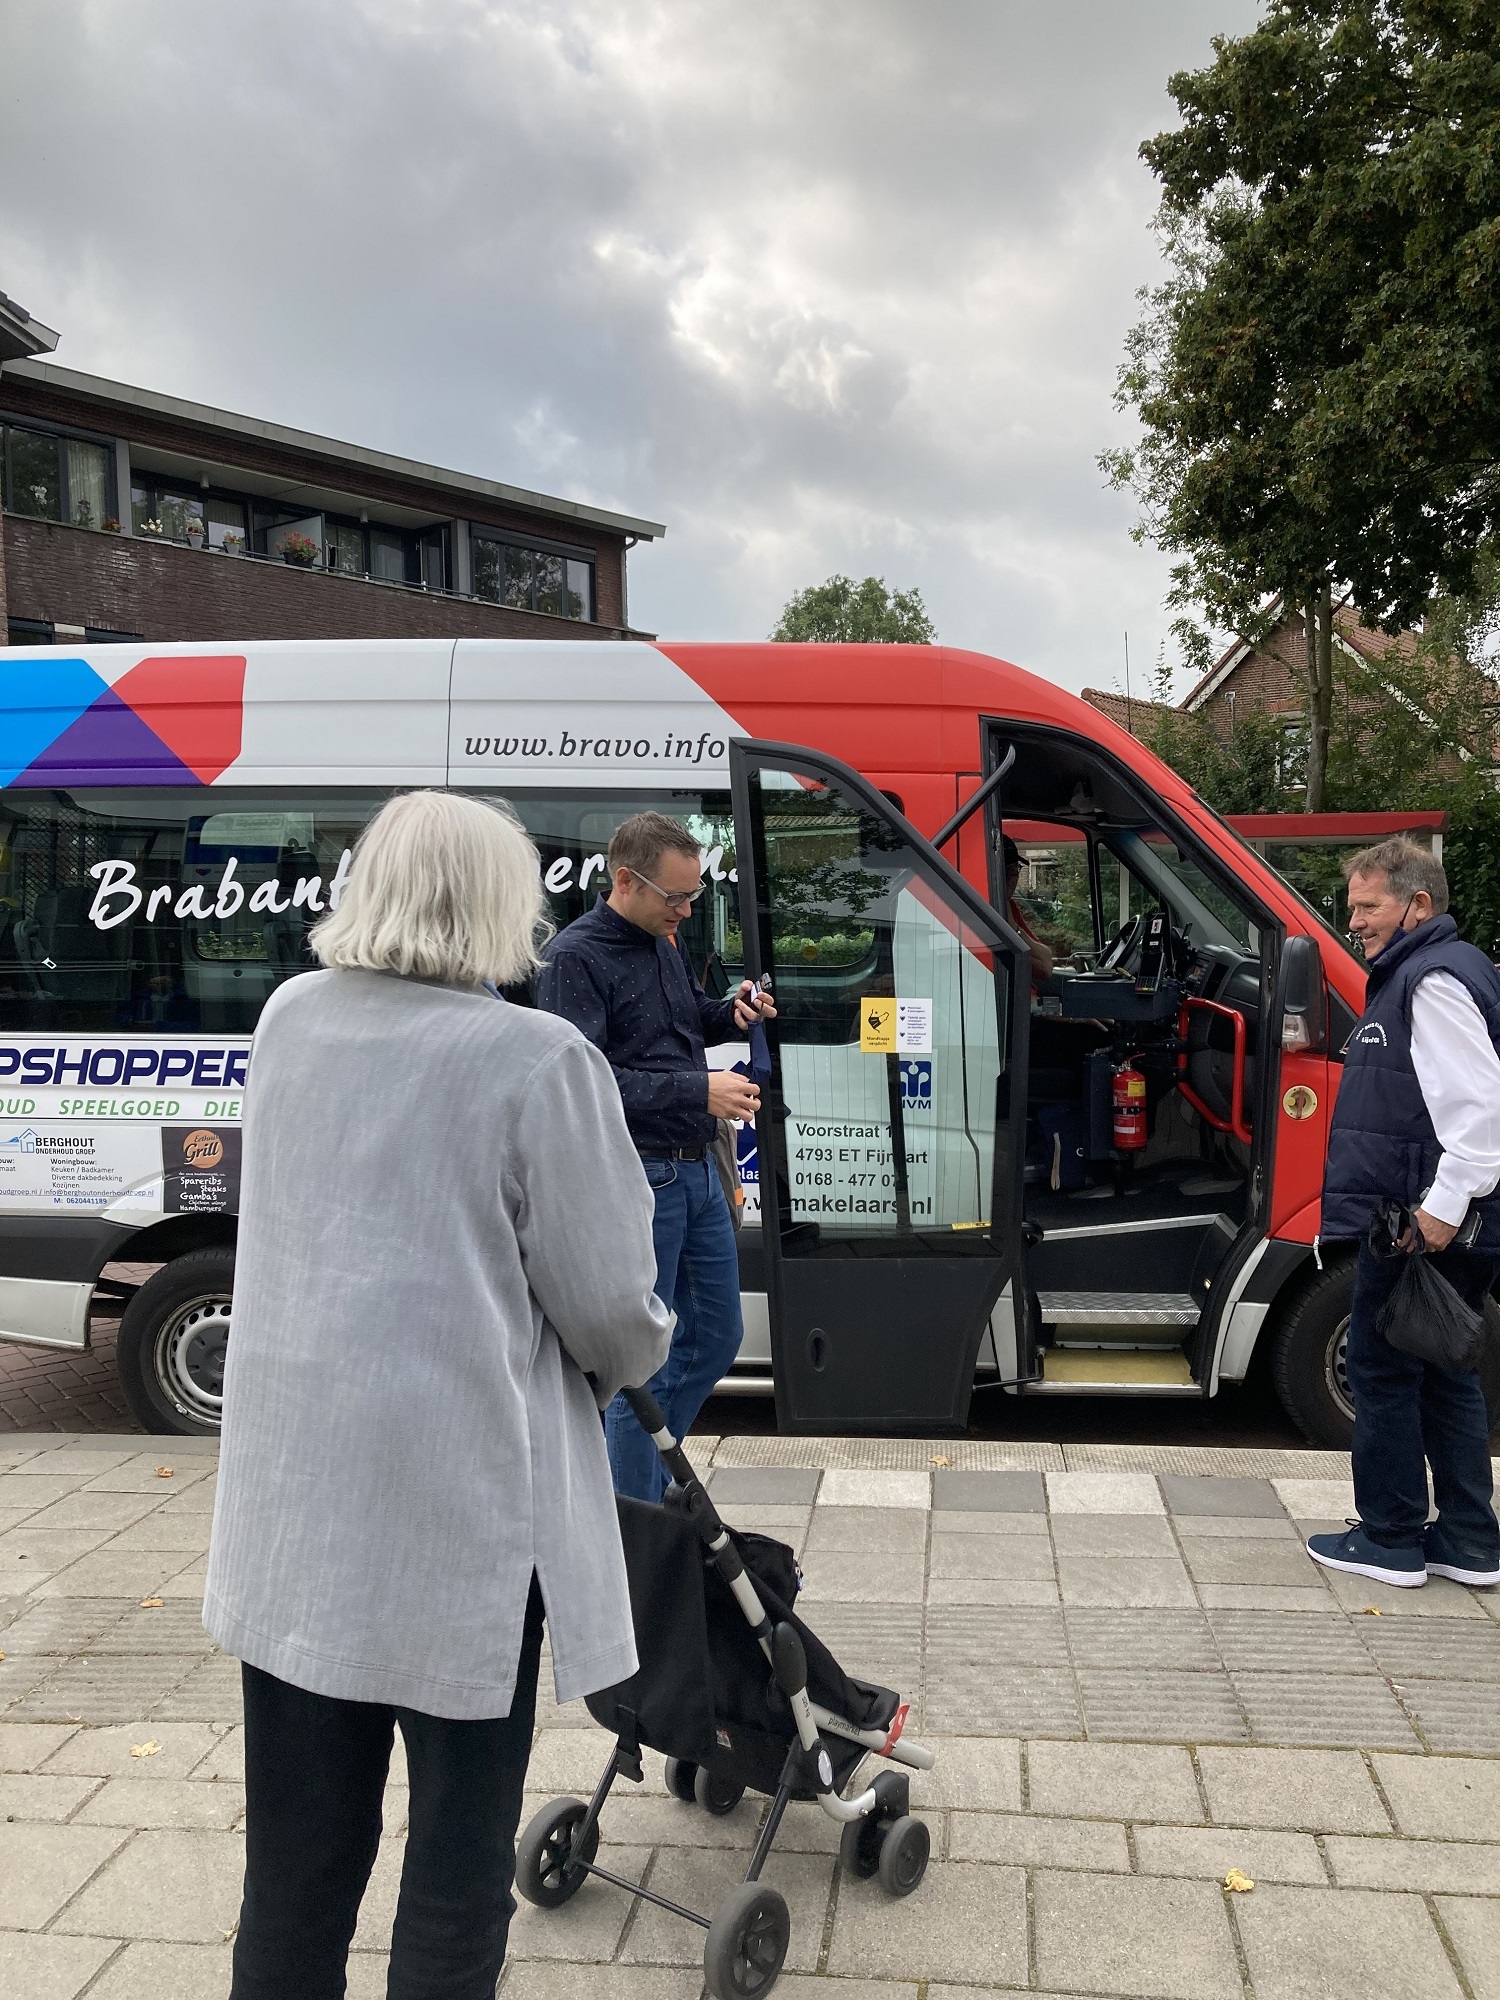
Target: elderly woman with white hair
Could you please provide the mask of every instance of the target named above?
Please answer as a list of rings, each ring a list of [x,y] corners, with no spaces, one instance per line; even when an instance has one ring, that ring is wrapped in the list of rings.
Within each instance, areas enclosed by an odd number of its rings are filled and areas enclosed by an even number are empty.
[[[243,1662],[248,1860],[231,2000],[318,2000],[344,1994],[347,1951],[378,1843],[395,1727],[404,1739],[411,1807],[387,1990],[393,2000],[490,2000],[505,1955],[516,1830],[531,1739],[544,1615],[560,1702],[618,1682],[636,1666],[625,1574],[599,1412],[621,1386],[646,1381],[666,1359],[670,1322],[653,1293],[652,1199],[607,1061],[565,1020],[496,1000],[484,987],[525,978],[544,930],[537,853],[508,809],[457,795],[418,792],[390,800],[362,836],[339,907],[312,934],[323,970],[292,979],[271,997],[255,1035],[246,1094],[240,1227],[218,1493],[203,1618],[216,1642]]]

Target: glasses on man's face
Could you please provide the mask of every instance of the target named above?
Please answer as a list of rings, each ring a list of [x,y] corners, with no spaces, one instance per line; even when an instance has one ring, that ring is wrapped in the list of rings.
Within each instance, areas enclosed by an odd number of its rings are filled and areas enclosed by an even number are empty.
[[[668,892],[632,867],[628,870],[637,881],[650,888],[663,900],[667,908],[685,913],[689,911],[705,891],[708,885],[702,884],[696,889],[686,892]]]

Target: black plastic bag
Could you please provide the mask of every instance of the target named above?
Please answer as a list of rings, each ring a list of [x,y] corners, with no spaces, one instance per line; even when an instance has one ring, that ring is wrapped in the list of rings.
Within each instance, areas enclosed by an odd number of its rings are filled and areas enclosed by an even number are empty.
[[[1377,1317],[1377,1331],[1392,1347],[1451,1372],[1462,1373],[1478,1368],[1487,1342],[1484,1315],[1466,1303],[1427,1255],[1407,1211],[1378,1214],[1370,1229],[1370,1247],[1382,1259],[1395,1255],[1405,1259],[1395,1286]],[[1400,1246],[1414,1234],[1417,1240],[1409,1251]]]

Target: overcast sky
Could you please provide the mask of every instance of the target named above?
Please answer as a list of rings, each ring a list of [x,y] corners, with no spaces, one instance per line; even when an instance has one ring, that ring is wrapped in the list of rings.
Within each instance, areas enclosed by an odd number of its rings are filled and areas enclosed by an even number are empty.
[[[1117,683],[1128,626],[1135,674],[1145,677],[1164,631],[1165,562],[1130,542],[1131,501],[1105,491],[1094,458],[1126,432],[1110,398],[1137,287],[1155,280],[1154,186],[1135,149],[1173,117],[1166,76],[1209,60],[1212,32],[1244,33],[1259,11],[1253,0],[643,0],[353,0],[184,6],[177,0],[11,0],[0,9],[0,286],[61,333],[59,363],[666,522],[667,540],[631,557],[632,622],[680,638],[764,636],[792,590],[839,570],[920,587],[944,641],[1000,654],[1071,686]]]

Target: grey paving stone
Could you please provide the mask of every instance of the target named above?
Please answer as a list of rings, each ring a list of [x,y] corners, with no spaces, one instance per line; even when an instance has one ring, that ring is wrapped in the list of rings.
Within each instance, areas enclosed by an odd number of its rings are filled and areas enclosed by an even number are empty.
[[[1197,1540],[1208,1538],[1288,1540],[1300,1545],[1304,1539],[1294,1522],[1283,1514],[1276,1518],[1254,1516],[1238,1517],[1199,1515],[1185,1520],[1186,1530]]]
[[[1026,1746],[1029,1810],[1038,1814],[1075,1818],[1201,1823],[1204,1817],[1187,1750],[1176,1746],[1105,1743],[1032,1742]]]
[[[46,1766],[49,1772],[98,1777],[119,1777],[139,1783],[156,1783],[189,1776],[220,1742],[208,1725],[199,1722],[155,1723],[137,1720],[127,1724],[81,1729],[57,1750]],[[160,1747],[150,1756],[131,1756],[132,1749],[153,1741]]]
[[[0,1537],[0,1594],[21,1594],[39,1587],[49,1578],[74,1564],[109,1538],[107,1530],[47,1531],[36,1529],[27,1523]],[[101,1588],[81,1594],[94,1595],[130,1594],[126,1589]]]
[[[944,1979],[967,1984],[1025,1985],[1028,1975],[1025,1879],[1022,1870],[963,1862],[933,1862],[920,1889],[911,1898],[895,1902],[882,1894],[876,1883],[845,1878],[841,1884],[827,1969],[834,1978]]]
[[[159,1608],[145,1608],[131,1600],[122,1615],[99,1636],[90,1649],[92,1656],[186,1654],[205,1656],[214,1651],[214,1643],[203,1627],[201,1601],[167,1600]],[[59,1606],[72,1600],[60,1599],[52,1601]]]
[[[1481,1593],[1472,1592],[1446,1578],[1430,1577],[1425,1585],[1413,1588],[1389,1586],[1350,1574],[1323,1569],[1321,1579],[1341,1605],[1356,1614],[1371,1606],[1387,1616],[1428,1620],[1463,1619],[1478,1622],[1487,1616],[1478,1599]]]
[[[28,1654],[67,1656],[85,1652],[106,1631],[117,1623],[133,1600],[62,1598],[32,1603],[14,1621],[4,1628],[4,1649],[9,1656]]]
[[[1195,1599],[1189,1574],[1179,1560],[1071,1556],[1061,1553],[1058,1558],[1058,1574],[1065,1605],[1136,1607],[1192,1605]]]
[[[962,1578],[937,1575],[930,1577],[927,1589],[928,1606],[965,1604],[995,1607],[1058,1607],[1060,1600],[1056,1583],[1050,1580],[1050,1574],[1034,1579],[1009,1580],[983,1576]]]
[[[1407,1621],[1360,1618],[1352,1626],[1382,1673],[1399,1682],[1415,1679],[1500,1683],[1500,1638],[1489,1628],[1455,1621],[1439,1627]]]
[[[809,1554],[833,1551],[886,1551],[915,1554],[919,1559],[927,1543],[927,1516],[922,1512],[907,1509],[813,1508],[805,1544]]]
[[[16,2000],[74,2000],[117,1947],[114,1940],[78,1939],[0,1931],[0,1993],[16,1996]]]
[[[1027,1867],[1082,1869],[1089,1872],[1130,1873],[1130,1860],[1124,1826],[1107,1822],[1060,1818],[1017,1813],[980,1813],[956,1811],[949,1818],[949,1855],[955,1860],[971,1860]]]
[[[966,1663],[1001,1664],[1068,1665],[1069,1655],[1061,1612],[1053,1609],[971,1605],[929,1606],[926,1619],[926,1663],[928,1674]]]
[[[1004,1534],[1013,1538],[1022,1537],[1047,1539],[1049,1535],[1048,1517],[1044,1514],[1006,1512],[950,1510],[942,1512],[932,1512],[929,1518],[933,1540],[963,1533]]]
[[[83,1554],[59,1569],[38,1587],[41,1596],[123,1596],[137,1600],[163,1592],[164,1587],[185,1566],[181,1552],[118,1552],[108,1545]]]
[[[1212,1884],[1169,1879],[1040,1872],[1032,1878],[1038,1980],[1045,1986],[1082,1993],[1159,1996],[1161,2000],[1243,2000],[1240,1976],[1221,1894]]]
[[[929,1671],[923,1686],[923,1720],[926,1728],[954,1734],[980,1732],[1005,1735],[1045,1737],[1079,1737],[1084,1733],[1071,1668],[1024,1667],[986,1668],[970,1666],[947,1668],[939,1675]]]
[[[938,1469],[933,1476],[932,1505],[934,1512],[1046,1513],[1046,1497],[1041,1473],[1027,1470],[973,1471]]]
[[[876,1654],[886,1658],[910,1656],[915,1664],[920,1664],[923,1632],[923,1614],[919,1605],[828,1602],[809,1610],[806,1621],[833,1651],[846,1671],[862,1675],[861,1660]]]
[[[1163,1514],[1164,1508],[1155,1478],[1148,1472],[1104,1470],[1066,1470],[1046,1472],[1049,1505],[1053,1514],[1070,1513]]]
[[[727,1507],[743,1502],[785,1505],[810,1505],[815,1502],[821,1475],[816,1467],[719,1467],[711,1473],[707,1486],[716,1506]]]
[[[1204,1781],[1213,1819],[1223,1825],[1326,1831],[1382,1833],[1390,1830],[1390,1822],[1362,1759],[1353,1751],[1315,1749],[1288,1750],[1205,1746],[1198,1754],[1198,1765]]]
[[[1443,1897],[1438,1904],[1441,1919],[1456,1948],[1476,2000],[1500,2000],[1500,1904],[1493,1900],[1480,1901]]]
[[[1022,1581],[1053,1580],[1054,1574],[1053,1554],[1046,1539],[966,1534],[949,1536],[934,1536],[929,1559],[929,1574],[934,1579]]]
[[[1206,1609],[1254,1610],[1319,1615],[1337,1608],[1325,1587],[1316,1579],[1305,1586],[1235,1585],[1199,1583],[1197,1589],[1199,1600]]]
[[[1469,1893],[1494,1895],[1500,1887],[1500,1845],[1475,1843],[1330,1836],[1323,1843],[1338,1886],[1404,1890],[1422,1893]]]
[[[773,1850],[761,1878],[785,1896],[791,1913],[791,1940],[786,1963],[791,1970],[810,1971],[816,1967],[821,1947],[834,1866],[829,1856]],[[743,1865],[726,1853],[683,1849],[657,1850],[648,1884],[659,1893],[709,1915],[743,1878]],[[702,1931],[669,1913],[643,1903],[619,1952],[621,1962],[701,1966],[704,1940]],[[617,1901],[627,1908],[629,1899],[616,1890]]]
[[[1219,1516],[1285,1519],[1285,1511],[1268,1479],[1160,1474],[1158,1480],[1169,1511],[1174,1516]]]
[[[1219,1656],[1208,1621],[1197,1609],[1122,1609],[1069,1606],[1064,1614],[1067,1637],[1074,1661],[1081,1666],[1215,1672],[1219,1667]]]
[[[1449,1682],[1434,1680],[1398,1681],[1396,1689],[1430,1749],[1439,1752],[1456,1752],[1500,1756],[1500,1696],[1494,1686],[1479,1682]]]
[[[1272,1885],[1235,1899],[1235,1913],[1257,2000],[1460,2000],[1461,1990],[1427,1910],[1418,1897]]]
[[[640,1795],[632,1785],[618,1785],[612,1794],[602,1816],[602,1836],[607,1842],[641,1847],[678,1846],[746,1849],[754,1844],[765,1801],[750,1793],[732,1813],[721,1817],[703,1813],[693,1806],[668,1796]],[[520,1823],[522,1827],[553,1795],[539,1791],[528,1791],[524,1798]]]
[[[1137,1862],[1140,1873],[1193,1877],[1221,1881],[1231,1868],[1238,1868],[1256,1882],[1269,1881],[1326,1885],[1326,1875],[1314,1840],[1311,1835],[1239,1828],[1196,1828],[1141,1826],[1134,1831]]]
[[[1058,1514],[1051,1517],[1052,1536],[1057,1552],[1073,1557],[1149,1557],[1175,1560],[1179,1551],[1169,1522],[1162,1516],[1118,1514]]]
[[[1182,1523],[1181,1544],[1188,1569],[1198,1582],[1208,1584],[1239,1584],[1299,1587],[1306,1586],[1309,1560],[1299,1546],[1278,1540],[1224,1538],[1193,1538],[1187,1531],[1189,1523]]]
[[[76,1733],[76,1725],[0,1721],[0,1771],[29,1771],[37,1769],[64,1743]]]
[[[14,1712],[16,1704],[40,1685],[57,1668],[58,1660],[44,1656],[24,1654],[0,1661],[0,1712]]]
[[[4,1922],[6,1927],[27,1932],[46,1925],[106,1860],[122,1846],[126,1836],[118,1830],[85,1826],[0,1822],[0,1883],[4,1883]]]
[[[1230,1676],[1247,1712],[1255,1738],[1263,1742],[1414,1750],[1421,1746],[1394,1695],[1380,1678],[1313,1674],[1235,1673]]]
[[[155,1655],[139,1657],[72,1659],[59,1662],[45,1680],[12,1709],[7,1719],[68,1720],[92,1724],[106,1724],[142,1716],[192,1671],[192,1658],[182,1655]]]
[[[508,2000],[698,2000],[702,1990],[701,1970],[617,1965],[583,1966],[537,1963],[509,1965],[503,1990]],[[787,1973],[778,1980],[777,1993],[792,1996],[798,1986],[814,1984]],[[385,2000],[385,1973],[382,1965],[378,1985],[371,1986],[371,2000]],[[881,1987],[880,1993],[894,2000],[916,1990]],[[850,2000],[866,2000],[864,1995],[854,1995]],[[351,1979],[350,1996],[354,2000],[355,1989]]]
[[[923,1600],[924,1567],[922,1551],[887,1550],[877,1545],[854,1550],[814,1552],[810,1547],[803,1559],[804,1589],[799,1603],[810,1605],[831,1601],[908,1604],[919,1607]]]
[[[89,2000],[220,2000],[228,1990],[231,1975],[232,1945],[228,1943],[200,1944],[172,1944],[144,1941],[131,1943],[89,1992]],[[357,1990],[351,1978],[349,1991],[352,1997]],[[384,1993],[383,1968],[379,1992]]]
[[[129,1828],[232,1829],[246,1811],[243,1785],[173,1778],[145,1785],[126,1777],[111,1778],[78,1809],[74,1823]],[[91,1781],[77,1780],[73,1782],[93,1786]]]
[[[103,1528],[114,1532],[130,1527],[162,1503],[164,1496],[160,1490],[149,1495],[105,1492],[84,1488],[59,1499],[33,1518],[35,1527],[66,1530]]]
[[[1089,1737],[1205,1742],[1247,1741],[1250,1734],[1227,1676],[1221,1673],[1182,1673],[1079,1668],[1078,1676],[1086,1725]]]
[[[1394,1812],[1399,1830],[1409,1835],[1460,1840],[1500,1841],[1500,1763],[1442,1756],[1420,1757],[1377,1754],[1373,1760],[1375,1771]]]
[[[238,1722],[242,1716],[242,1678],[240,1661],[215,1655],[198,1665],[151,1710],[151,1719]]]
[[[66,1822],[97,1787],[98,1779],[33,1773],[0,1773],[0,1818],[9,1821],[33,1821],[59,1823]],[[3,1919],[3,1903],[0,1903],[0,1919]]]
[[[1020,1742],[1005,1738],[956,1736],[945,1738],[928,1737],[928,1745],[937,1752],[937,1763],[931,1771],[910,1773],[913,1811],[924,1812],[946,1808],[1017,1812],[1021,1806]]]
[[[1306,1615],[1256,1611],[1215,1609],[1209,1612],[1209,1623],[1226,1666],[1236,1672],[1270,1671],[1367,1675],[1379,1672],[1349,1621],[1333,1610]]]

